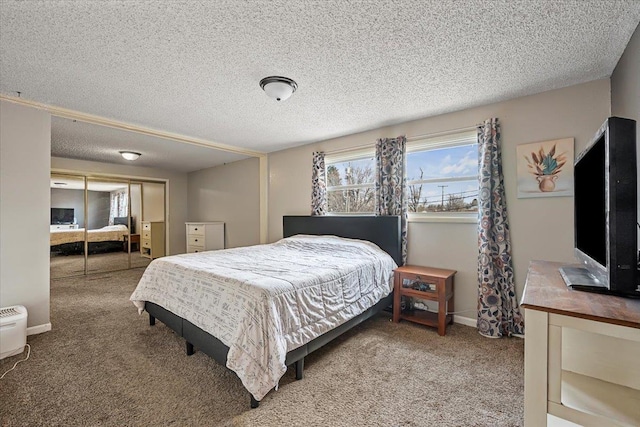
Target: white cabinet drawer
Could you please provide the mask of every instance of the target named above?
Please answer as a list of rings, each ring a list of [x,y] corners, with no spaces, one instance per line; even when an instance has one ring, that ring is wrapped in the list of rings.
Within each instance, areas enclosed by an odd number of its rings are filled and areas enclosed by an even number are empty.
[[[143,222],[142,225],[142,229],[145,230],[151,230],[151,223],[147,222]]]
[[[205,237],[203,236],[199,236],[189,235],[188,238],[188,242],[187,242],[189,246],[200,246],[204,247],[205,245]]]
[[[149,239],[142,239],[141,246],[145,248],[151,248],[151,240]]]
[[[193,235],[204,236],[205,232],[205,228],[203,224],[189,224],[187,227],[187,234],[189,235]]]
[[[142,234],[142,238],[145,239],[150,239],[151,237],[151,232],[149,231],[143,231]]]
[[[224,222],[216,222],[186,222],[186,245],[187,253],[200,252],[213,250],[224,249]]]

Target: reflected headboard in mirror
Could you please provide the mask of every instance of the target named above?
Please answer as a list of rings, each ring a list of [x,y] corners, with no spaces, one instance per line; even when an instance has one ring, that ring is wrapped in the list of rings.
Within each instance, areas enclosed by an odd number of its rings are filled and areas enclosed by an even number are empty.
[[[128,224],[127,217],[114,217],[114,225],[123,225],[128,226]],[[134,234],[136,233],[135,228],[136,223],[135,222],[135,217],[131,217],[130,220],[131,225],[130,234]]]

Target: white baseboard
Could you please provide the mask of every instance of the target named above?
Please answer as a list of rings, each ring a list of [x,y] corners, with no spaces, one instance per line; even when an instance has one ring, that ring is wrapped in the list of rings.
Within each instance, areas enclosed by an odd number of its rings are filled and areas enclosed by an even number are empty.
[[[458,315],[454,315],[453,318],[454,323],[456,323],[476,328],[477,326],[477,320],[472,318],[464,317]]]
[[[469,318],[456,315],[454,315],[454,323],[456,323],[476,328],[477,326],[477,321],[478,320]],[[519,338],[524,339],[525,337],[524,335],[518,334],[513,334],[513,336]]]
[[[42,333],[50,331],[52,327],[51,323],[48,323],[39,325],[36,326],[28,327],[26,331],[28,336]]]

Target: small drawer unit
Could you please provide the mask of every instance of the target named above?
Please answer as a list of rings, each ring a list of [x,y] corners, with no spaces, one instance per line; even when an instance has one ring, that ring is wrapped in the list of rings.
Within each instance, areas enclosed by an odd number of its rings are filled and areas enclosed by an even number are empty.
[[[142,256],[147,258],[154,259],[165,255],[165,222],[159,222],[141,221],[140,246],[140,251]]]
[[[224,249],[224,222],[186,222],[186,229],[187,253],[193,253],[213,250]]]
[[[454,312],[454,277],[457,271],[453,270],[406,265],[394,270],[394,288],[393,321],[398,322],[402,319],[438,328],[438,334],[444,336],[446,332],[446,325],[453,322],[453,315],[448,313]],[[423,300],[438,302],[438,313],[401,307],[401,300],[403,296],[416,298]]]

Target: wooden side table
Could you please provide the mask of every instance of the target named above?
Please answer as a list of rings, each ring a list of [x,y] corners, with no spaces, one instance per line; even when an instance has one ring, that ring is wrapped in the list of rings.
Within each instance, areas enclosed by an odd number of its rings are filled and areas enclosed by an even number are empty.
[[[126,252],[128,251],[128,240],[131,239],[131,252],[139,250],[138,246],[140,242],[140,234],[126,234],[124,235],[123,236],[124,240],[123,241],[123,251]]]
[[[394,288],[393,321],[397,323],[402,319],[437,328],[439,336],[444,336],[446,332],[446,325],[453,322],[453,315],[446,313],[454,311],[454,277],[457,271],[436,268],[406,265],[394,270]],[[401,310],[401,296],[413,297],[425,300],[436,301],[438,305],[438,313],[420,310]]]

